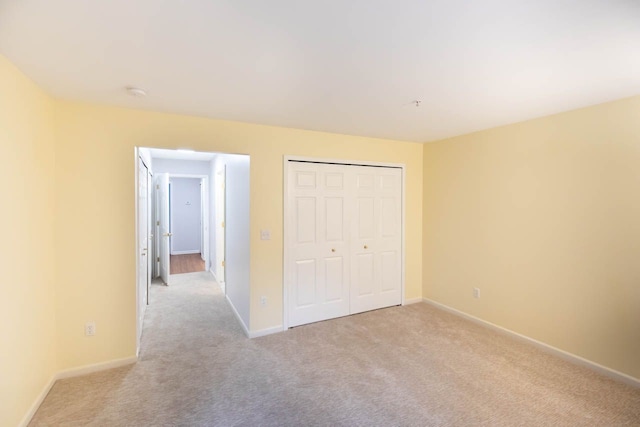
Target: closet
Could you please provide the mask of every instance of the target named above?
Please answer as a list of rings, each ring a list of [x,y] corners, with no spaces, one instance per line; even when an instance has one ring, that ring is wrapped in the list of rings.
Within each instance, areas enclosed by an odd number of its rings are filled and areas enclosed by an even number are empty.
[[[402,169],[398,167],[366,166],[287,160],[286,171],[287,186],[285,210],[285,297],[287,324],[290,327],[400,304],[402,299]]]

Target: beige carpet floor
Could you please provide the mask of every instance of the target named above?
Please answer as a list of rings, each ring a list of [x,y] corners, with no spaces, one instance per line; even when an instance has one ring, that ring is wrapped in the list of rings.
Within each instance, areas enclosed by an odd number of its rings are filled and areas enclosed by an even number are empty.
[[[390,308],[295,328],[286,332],[250,340],[245,338],[222,294],[207,272],[172,276],[172,287],[153,286],[144,329],[141,356],[137,364],[57,382],[33,419],[31,426],[472,426],[640,426],[640,391],[545,353],[533,347],[424,304]]]

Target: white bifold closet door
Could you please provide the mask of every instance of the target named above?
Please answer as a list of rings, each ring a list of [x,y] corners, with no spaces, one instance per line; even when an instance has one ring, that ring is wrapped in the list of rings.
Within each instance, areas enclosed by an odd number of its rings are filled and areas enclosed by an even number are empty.
[[[289,259],[287,270],[289,327],[400,304],[401,300],[401,227],[402,208],[401,169],[392,168],[343,165],[292,161],[289,165],[288,182],[288,249]]]
[[[351,259],[350,310],[351,314],[401,304],[401,233],[402,227],[401,170],[397,168],[350,166],[354,176],[355,191],[353,196],[354,211],[352,227],[350,259]]]

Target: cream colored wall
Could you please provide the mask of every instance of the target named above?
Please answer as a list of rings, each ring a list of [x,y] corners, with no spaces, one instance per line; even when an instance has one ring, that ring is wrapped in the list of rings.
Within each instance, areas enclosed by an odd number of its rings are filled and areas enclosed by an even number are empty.
[[[55,340],[54,244],[53,233],[54,198],[54,102],[0,54],[0,146],[2,150],[2,165],[0,169],[0,180],[2,239],[0,246],[0,289],[0,426],[15,426],[20,422],[52,378],[56,365]]]
[[[290,155],[400,163],[406,163],[406,298],[422,297],[422,145],[291,129],[71,103],[61,102],[57,150],[56,213],[59,346],[61,369],[128,356],[135,352],[135,262],[134,237],[134,146],[173,148],[188,146],[195,150],[247,154],[251,156],[250,198],[251,230],[251,331],[257,331],[282,324],[283,241],[283,155]],[[97,332],[95,337],[88,339],[82,335],[85,320],[96,320]],[[271,241],[259,240],[260,229],[271,229]],[[263,294],[270,303],[264,308],[258,303]]]
[[[640,379],[640,96],[429,144],[424,146],[424,247],[423,256],[424,296],[436,301]],[[481,288],[481,299],[472,298],[472,287]]]

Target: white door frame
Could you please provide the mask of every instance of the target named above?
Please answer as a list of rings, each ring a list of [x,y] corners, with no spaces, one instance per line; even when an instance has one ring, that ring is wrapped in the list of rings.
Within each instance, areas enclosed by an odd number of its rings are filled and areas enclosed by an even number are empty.
[[[283,330],[289,329],[289,296],[290,278],[288,278],[290,250],[289,245],[290,233],[289,228],[291,224],[289,200],[290,191],[289,186],[290,162],[295,161],[321,163],[329,164],[367,166],[400,168],[402,172],[401,187],[402,212],[401,221],[401,304],[405,306],[405,233],[406,203],[405,199],[406,173],[406,165],[404,164],[356,160],[332,159],[295,156],[284,155],[283,160],[283,231]]]
[[[168,173],[169,179],[174,178],[200,178],[202,186],[201,191],[201,209],[202,215],[201,222],[200,233],[204,240],[201,248],[205,263],[205,271],[209,271],[210,267],[209,246],[210,245],[209,238],[209,208],[210,210],[209,201],[210,196],[209,191],[209,179],[208,175],[196,174],[184,174]],[[170,221],[173,225],[173,215],[170,214]],[[171,204],[169,209],[171,212]]]
[[[216,172],[214,177],[215,193],[216,200],[214,201],[215,211],[215,226],[216,253],[215,268],[211,269],[217,282],[222,288],[226,295],[225,272],[225,268],[221,263],[225,261],[226,241],[226,164],[222,164],[221,169]],[[225,226],[221,225],[225,222]]]
[[[135,185],[134,183],[135,201],[135,207],[134,211],[135,219],[135,248],[136,270],[135,290],[136,296],[136,358],[139,354],[142,332],[142,325],[139,317],[143,317],[146,310],[146,305],[148,305],[149,291],[149,287],[151,279],[150,272],[151,260],[149,259],[152,252],[151,250],[147,250],[147,270],[144,275],[146,279],[143,284],[138,260],[139,256],[140,241],[139,234],[141,225],[139,219],[140,206],[139,203],[139,193],[140,179],[139,181],[140,168],[139,163],[142,162],[145,166],[147,170],[146,178],[147,180],[147,228],[146,232],[148,240],[150,235],[152,217],[151,212],[152,208],[150,205],[151,198],[150,197],[153,180],[148,178],[152,176],[150,168],[146,164],[137,147],[135,147],[134,151]],[[140,288],[144,285],[146,294],[146,304],[141,306]],[[148,248],[151,242],[147,241]]]

